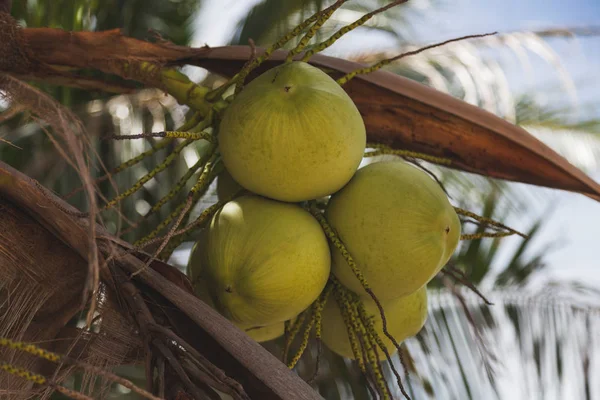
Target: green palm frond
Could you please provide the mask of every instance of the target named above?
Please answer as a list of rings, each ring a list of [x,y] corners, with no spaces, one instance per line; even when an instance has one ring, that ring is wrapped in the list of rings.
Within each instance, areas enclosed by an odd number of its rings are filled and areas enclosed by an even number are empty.
[[[430,294],[430,313],[429,320],[419,338],[408,341],[407,345],[421,375],[431,383],[435,397],[424,396],[418,398],[468,399],[487,399],[526,398],[537,399],[556,398],[591,399],[600,387],[592,377],[599,373],[600,343],[594,334],[600,326],[600,304],[596,301],[582,307],[581,299],[575,300],[561,294],[538,292],[528,294],[514,290],[502,290],[488,294],[496,305],[490,307],[481,305],[471,294],[465,293],[470,311],[484,335],[485,346],[491,354],[494,373],[491,378],[484,372],[482,355],[478,352],[471,326],[452,294],[442,291]],[[558,284],[570,294],[571,289]]]

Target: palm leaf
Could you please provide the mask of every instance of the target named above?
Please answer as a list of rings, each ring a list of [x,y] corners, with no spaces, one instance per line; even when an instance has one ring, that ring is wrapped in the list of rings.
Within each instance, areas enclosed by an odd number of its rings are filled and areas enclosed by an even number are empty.
[[[600,306],[597,301],[583,307],[580,299],[575,300],[566,295],[505,290],[489,294],[496,305],[489,307],[481,305],[471,294],[465,294],[471,312],[485,335],[486,345],[495,358],[494,376],[490,379],[486,374],[469,324],[452,294],[442,291],[430,294],[430,315],[424,331],[418,339],[408,340],[407,345],[421,375],[431,383],[435,395],[429,398],[457,399],[552,398],[592,399],[600,388],[598,381],[591,378],[599,373],[600,343],[594,334],[600,326]],[[568,293],[574,289],[562,286]]]

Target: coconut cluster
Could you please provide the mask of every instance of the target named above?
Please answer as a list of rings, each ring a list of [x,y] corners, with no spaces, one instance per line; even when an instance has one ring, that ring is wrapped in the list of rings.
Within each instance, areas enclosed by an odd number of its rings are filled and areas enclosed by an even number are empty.
[[[366,147],[366,129],[359,111],[347,93],[326,73],[304,62],[290,62],[269,70],[248,84],[233,100],[224,113],[218,132],[219,147],[225,170],[218,178],[217,194],[222,201],[244,188],[245,194],[228,202],[213,217],[192,250],[188,270],[198,296],[260,343],[283,335],[285,322],[292,320],[309,307],[321,294],[331,273],[344,286],[358,296],[375,330],[392,353],[396,349],[384,335],[381,314],[371,295],[375,295],[385,311],[388,332],[399,342],[419,332],[427,319],[427,284],[443,267],[456,249],[460,236],[460,222],[446,195],[437,183],[423,171],[402,161],[377,162],[358,169]],[[332,351],[349,358],[354,358],[343,316],[337,303],[332,299],[325,304],[322,315],[322,340]],[[319,222],[303,207],[305,201],[328,198],[324,216],[355,262],[362,278],[357,278],[345,254],[329,242]],[[366,282],[373,293],[364,291]]]

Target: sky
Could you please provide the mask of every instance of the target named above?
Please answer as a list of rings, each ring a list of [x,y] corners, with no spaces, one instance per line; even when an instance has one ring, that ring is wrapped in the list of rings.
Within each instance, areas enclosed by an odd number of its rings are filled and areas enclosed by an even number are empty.
[[[543,0],[411,0],[412,5],[418,9],[433,4],[415,25],[419,43],[426,44],[464,35],[494,31],[505,32],[520,30],[593,26],[600,27],[600,0],[579,0],[573,1]],[[546,196],[556,202],[554,211],[536,243],[536,248],[541,248],[551,242],[559,241],[562,245],[551,249],[547,256],[549,268],[537,284],[543,284],[546,279],[568,279],[586,283],[600,288],[600,259],[596,250],[600,242],[600,204],[582,195],[545,189],[538,189],[520,185],[536,193],[532,217],[542,215],[547,209]],[[550,92],[544,89],[548,82],[560,82],[556,75],[556,70],[540,59],[533,58],[531,69],[524,72],[522,67],[516,64],[506,66],[510,87],[514,92],[535,94],[539,101],[555,105],[576,104],[584,106],[590,103],[600,104],[600,36],[573,40],[555,39],[547,41],[552,49],[559,54],[564,69],[578,87],[575,99],[569,96],[567,90],[558,86],[558,90]],[[193,45],[198,46],[204,45],[215,46],[226,45],[231,38],[237,23],[258,0],[206,0],[196,19],[196,33]],[[390,48],[395,43],[385,36],[372,36],[364,31],[332,47],[330,53],[342,55],[349,50],[364,46]],[[587,171],[596,181],[600,181],[600,162],[588,164]],[[585,115],[600,117],[600,109],[591,109],[583,107]],[[527,227],[526,220],[508,221],[518,229]],[[569,153],[571,162],[580,162],[577,151]],[[513,247],[518,245],[519,238],[506,239]]]

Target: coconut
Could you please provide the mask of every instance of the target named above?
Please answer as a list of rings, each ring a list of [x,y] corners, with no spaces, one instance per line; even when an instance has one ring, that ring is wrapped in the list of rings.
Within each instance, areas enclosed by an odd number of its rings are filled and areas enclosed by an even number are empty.
[[[219,127],[219,142],[223,163],[235,181],[251,192],[282,201],[297,202],[323,197],[337,191],[349,181],[360,164],[366,145],[365,125],[358,110],[346,92],[327,74],[307,63],[298,61],[285,64],[271,69],[248,84],[234,99],[226,110]]]
[[[329,276],[331,259],[327,240],[318,222],[305,210],[294,204],[280,202],[253,195],[246,195],[229,202],[213,217],[206,233],[205,253],[201,260],[200,275],[206,283],[208,293],[218,311],[238,326],[244,328],[270,325],[292,319],[309,306],[321,293]]]
[[[386,320],[387,331],[399,344],[406,339],[415,335],[421,330],[427,320],[427,295],[426,286],[410,295],[382,302],[382,306]],[[322,340],[325,345],[334,352],[346,358],[355,359],[344,321],[338,304],[332,297],[325,305],[322,316]],[[386,348],[390,355],[395,354],[397,350],[394,344],[385,334],[383,330],[383,322],[378,308],[372,299],[361,298],[367,315],[373,320],[374,329]]]
[[[208,284],[206,280],[202,278],[201,272],[206,262],[206,248],[207,239],[206,230],[202,230],[199,238],[192,248],[187,268],[187,273],[190,278],[196,296],[212,308],[216,309],[215,304],[209,293]],[[257,326],[249,327],[243,324],[235,324],[253,339],[258,342],[263,342],[275,339],[283,335],[284,331],[284,322],[278,322],[274,324],[265,326]]]
[[[428,283],[440,270],[455,250],[460,238],[461,229],[458,217],[442,188],[425,172],[403,161],[376,162],[361,168],[344,188],[331,197],[325,216],[344,244],[376,296],[382,300],[405,296],[414,292]],[[333,255],[333,273],[346,287],[363,296],[367,294],[340,252],[334,248]]]

